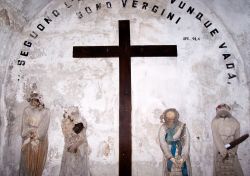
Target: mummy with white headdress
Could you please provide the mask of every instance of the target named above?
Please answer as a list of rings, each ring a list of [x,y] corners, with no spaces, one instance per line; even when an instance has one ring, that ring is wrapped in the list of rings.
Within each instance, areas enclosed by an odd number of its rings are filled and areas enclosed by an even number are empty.
[[[44,104],[42,102],[42,96],[37,89],[36,84],[33,84],[30,90],[28,90],[28,94],[27,101],[31,104],[25,108],[23,112],[22,121],[21,131],[22,143],[21,155],[20,168],[20,174],[18,174],[22,176],[31,175],[41,176],[43,171],[47,156],[48,146],[48,131],[50,120],[50,114],[49,109],[45,108]]]

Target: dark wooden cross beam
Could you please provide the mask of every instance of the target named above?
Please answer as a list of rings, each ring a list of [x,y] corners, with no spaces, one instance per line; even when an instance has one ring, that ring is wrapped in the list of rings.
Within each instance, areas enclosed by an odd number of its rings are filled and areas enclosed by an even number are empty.
[[[119,46],[73,46],[73,58],[88,58],[119,57],[119,176],[131,176],[132,172],[132,159],[131,118],[131,61],[131,57],[177,57],[177,45],[148,45],[130,46],[130,25],[129,20],[120,20],[119,23]]]

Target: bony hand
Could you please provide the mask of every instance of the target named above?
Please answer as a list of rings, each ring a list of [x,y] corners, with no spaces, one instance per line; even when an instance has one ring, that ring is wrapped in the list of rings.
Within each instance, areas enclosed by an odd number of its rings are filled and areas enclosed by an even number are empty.
[[[32,139],[36,139],[37,137],[37,135],[35,131],[31,131],[30,134],[30,138]]]
[[[178,167],[181,168],[184,162],[184,159],[180,158],[182,159],[178,160]]]
[[[227,150],[226,150],[222,152],[221,155],[223,159],[223,161],[228,158],[229,155]]]
[[[72,145],[68,147],[68,151],[72,153],[76,153],[77,151],[77,146],[74,144],[72,144]]]
[[[224,156],[228,155],[228,151],[224,150],[226,151],[224,151],[221,153],[222,157],[226,157]]]
[[[178,165],[177,160],[173,157],[169,159],[171,160],[169,161],[172,161],[175,166],[177,166]]]
[[[237,155],[235,151],[235,150],[230,149],[228,152],[228,155],[232,157],[235,157],[233,156]]]

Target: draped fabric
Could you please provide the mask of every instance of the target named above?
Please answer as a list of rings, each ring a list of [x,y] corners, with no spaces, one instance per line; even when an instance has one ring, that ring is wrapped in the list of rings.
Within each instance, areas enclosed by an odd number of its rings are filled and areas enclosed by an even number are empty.
[[[41,140],[36,149],[35,150],[31,143],[28,144],[24,146],[24,147],[22,150],[21,165],[22,169],[21,168],[20,176],[41,176],[43,172],[43,171],[47,156],[48,144],[48,139],[46,136],[46,139],[42,141]]]
[[[73,130],[73,129],[75,125],[73,121],[72,122],[70,121],[66,118],[67,119],[63,119],[62,125],[62,129],[64,136],[64,142],[65,140],[64,148],[61,165],[61,168],[59,176],[90,176],[90,174],[88,162],[88,144],[86,135],[87,123],[85,119],[84,118],[80,118],[75,121],[75,123],[82,123],[84,127],[79,134],[76,134]],[[79,142],[80,140],[84,142],[80,145],[74,154],[74,152],[70,152],[69,153],[68,148],[72,145]]]
[[[224,118],[216,117],[214,118],[211,125],[212,129],[213,138],[214,144],[214,170],[213,175],[216,176],[222,176],[226,175],[235,176],[243,176],[243,172],[237,154],[238,146],[237,146],[233,148],[228,151],[226,150],[225,145],[236,139],[240,137],[240,125],[237,119],[232,116]],[[225,152],[228,152],[229,154],[228,158],[223,158],[221,154]]]
[[[48,109],[44,108],[42,109],[38,109],[28,106],[24,111],[22,119],[22,126],[21,131],[22,141],[21,156],[19,174],[21,176],[42,176],[43,171],[45,164],[47,156],[48,146],[48,134],[47,134],[50,121],[49,113]],[[32,139],[30,136],[31,132],[35,134],[35,139]]]
[[[167,127],[165,123],[160,127],[158,135],[161,151],[162,149],[163,157],[163,165],[162,176],[171,176],[175,175],[182,176],[186,174],[186,171],[188,176],[192,176],[192,171],[190,159],[189,155],[190,147],[190,140],[189,133],[187,127],[184,128],[178,140],[174,140],[174,138],[173,137],[183,124],[182,122],[178,121],[172,129]],[[175,172],[175,167],[171,166],[170,158],[173,157],[177,157],[177,153],[178,153],[180,158],[184,159],[184,163],[182,167],[181,171]]]
[[[166,134],[165,139],[167,143],[171,145],[171,149],[170,150],[173,157],[180,156],[181,156],[182,148],[182,146],[180,140],[173,141],[173,137],[175,133],[175,128],[171,128],[171,130],[170,128]],[[186,162],[184,162],[181,168],[181,170],[182,176],[188,176],[187,166]],[[167,163],[167,169],[170,173],[171,172],[173,164],[174,163],[170,160],[168,160]]]

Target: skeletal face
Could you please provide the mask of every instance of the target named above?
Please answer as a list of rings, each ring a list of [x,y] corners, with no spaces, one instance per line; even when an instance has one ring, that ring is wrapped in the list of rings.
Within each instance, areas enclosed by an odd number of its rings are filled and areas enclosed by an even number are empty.
[[[66,119],[72,122],[74,122],[77,118],[79,116],[79,112],[78,111],[66,110],[65,110],[63,115],[64,119]]]
[[[223,108],[217,112],[217,116],[221,118],[231,117],[230,116],[231,114],[230,113],[227,109]]]
[[[166,118],[165,118],[167,126],[170,128],[172,128],[174,124],[176,119],[176,114],[172,111],[170,111],[166,113]]]
[[[67,111],[64,111],[63,117],[66,119],[71,121],[72,123],[74,120],[71,113]]]
[[[37,108],[38,106],[39,108],[40,102],[39,100],[34,98],[35,99],[31,99],[30,104],[32,106]]]

